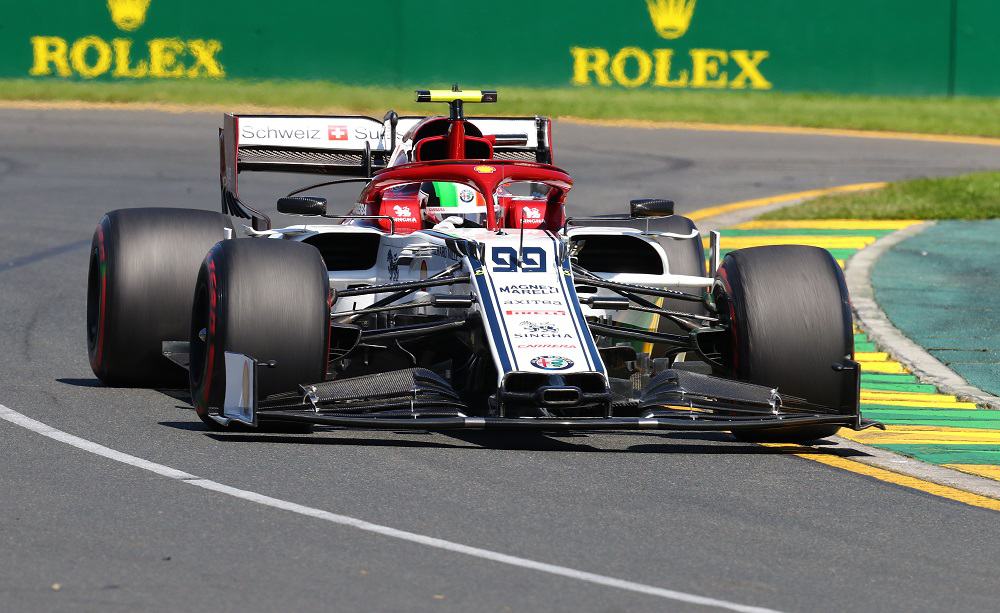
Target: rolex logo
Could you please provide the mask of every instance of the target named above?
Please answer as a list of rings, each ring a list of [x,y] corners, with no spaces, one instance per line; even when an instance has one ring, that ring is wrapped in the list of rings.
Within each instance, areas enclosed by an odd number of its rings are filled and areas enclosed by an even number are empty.
[[[682,37],[688,30],[693,14],[697,0],[646,0],[647,7],[654,27],[660,36],[667,39],[676,39]]]
[[[92,34],[72,40],[60,36],[48,35],[31,36],[30,42],[33,53],[33,62],[28,72],[30,76],[93,79],[106,76],[116,79],[169,79],[226,78],[225,68],[219,59],[223,46],[220,40],[204,38],[183,39],[177,36],[149,38],[138,43],[128,36],[118,35],[108,40]],[[145,23],[151,0],[105,0],[111,19],[118,29],[128,32],[136,31]],[[100,11],[100,3],[87,0],[88,5]]]
[[[150,0],[107,0],[107,5],[113,21],[118,28],[122,30],[131,32],[137,29],[144,23]]]

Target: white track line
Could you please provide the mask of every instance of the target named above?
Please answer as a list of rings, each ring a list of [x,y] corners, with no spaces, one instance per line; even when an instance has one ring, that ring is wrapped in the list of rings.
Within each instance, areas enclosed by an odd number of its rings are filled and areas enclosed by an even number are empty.
[[[266,506],[389,537],[508,565],[537,571],[595,584],[658,597],[674,601],[746,613],[778,613],[773,609],[751,606],[638,583],[515,556],[406,531],[306,506],[233,487],[118,451],[62,431],[24,415],[0,404],[0,418],[6,421],[47,437],[91,453],[197,487]]]

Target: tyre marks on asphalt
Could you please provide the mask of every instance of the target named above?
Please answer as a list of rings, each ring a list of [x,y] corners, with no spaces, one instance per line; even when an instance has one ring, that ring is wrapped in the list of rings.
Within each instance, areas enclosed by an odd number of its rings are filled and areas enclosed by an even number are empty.
[[[12,259],[5,262],[0,262],[0,272],[28,265],[42,260],[71,252],[85,247],[91,245],[91,239],[85,239],[50,248],[31,254]]]

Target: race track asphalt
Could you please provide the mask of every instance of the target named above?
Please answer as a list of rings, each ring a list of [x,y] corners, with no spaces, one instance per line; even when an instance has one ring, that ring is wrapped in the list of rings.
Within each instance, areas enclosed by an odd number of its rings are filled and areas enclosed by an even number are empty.
[[[104,388],[94,379],[87,362],[84,331],[87,246],[100,214],[117,207],[159,205],[218,208],[216,115],[129,111],[0,111],[0,404],[102,445],[239,488],[409,531],[590,572],[739,603],[792,611],[991,610],[1000,600],[995,564],[1000,557],[1000,515],[760,447],[737,443],[722,434],[495,435],[328,431],[310,435],[209,433],[183,398],[155,391]],[[517,568],[355,530],[192,487],[99,457],[0,421],[0,611],[421,611],[557,611],[698,610],[702,607]],[[576,176],[575,212],[619,211],[635,196],[673,197],[683,212],[707,205],[840,184],[1000,168],[1000,147],[830,137],[596,127],[561,123],[555,128],[556,161]],[[240,182],[249,201],[265,202],[302,179],[259,177]]]

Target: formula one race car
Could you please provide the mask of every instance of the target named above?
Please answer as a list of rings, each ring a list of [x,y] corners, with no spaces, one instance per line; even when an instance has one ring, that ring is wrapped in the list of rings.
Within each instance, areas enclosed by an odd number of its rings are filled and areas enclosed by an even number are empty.
[[[456,91],[417,91],[417,101],[448,103],[450,116],[401,117],[390,110],[382,121],[361,116],[226,116],[220,131],[222,214],[186,209],[127,209],[110,212],[99,222],[90,257],[87,326],[90,361],[95,374],[108,385],[170,387],[187,381],[198,416],[213,428],[266,426],[278,422],[351,427],[434,430],[464,428],[561,430],[650,429],[729,431],[743,440],[805,441],[827,436],[844,426],[859,429],[874,425],[859,413],[859,366],[853,359],[852,318],[842,271],[827,251],[805,246],[769,246],[733,251],[720,264],[718,233],[711,234],[708,263],[699,230],[666,199],[632,200],[629,213],[567,218],[565,205],[573,180],[552,163],[551,124],[547,118],[465,117],[464,104],[497,101],[495,91]],[[336,221],[272,229],[269,217],[239,199],[238,173],[256,170],[345,176],[299,189],[276,201],[281,213]],[[352,209],[329,214],[326,198],[301,193],[352,181],[364,185]]]

